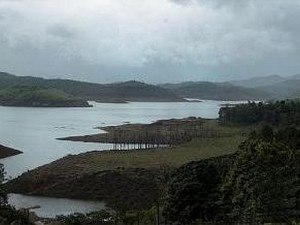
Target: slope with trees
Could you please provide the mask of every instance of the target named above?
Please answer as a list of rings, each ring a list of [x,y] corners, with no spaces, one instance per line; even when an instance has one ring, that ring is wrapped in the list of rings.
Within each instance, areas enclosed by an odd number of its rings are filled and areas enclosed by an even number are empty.
[[[103,84],[84,82],[72,80],[54,79],[46,79],[35,77],[21,77],[2,72],[0,75],[0,89],[16,86],[36,86],[42,88],[59,90],[72,96],[81,98],[87,100],[92,100],[102,102],[115,102],[138,101],[157,101],[161,102],[168,101],[177,102],[175,101],[185,101],[172,92],[172,91],[161,88],[154,85],[146,84],[142,82],[134,81],[130,81],[117,83],[107,84]]]
[[[257,103],[253,102],[248,102],[248,104],[238,104],[240,105],[222,107],[219,112],[219,119],[221,123],[225,124],[229,124],[248,125],[262,123],[262,122],[267,123],[274,125],[300,125],[300,101],[296,100],[286,100],[284,101],[280,101],[264,103],[262,102]]]
[[[228,157],[222,157],[223,161],[215,163],[216,159],[195,162],[185,165],[177,170],[170,182],[168,190],[168,196],[164,210],[166,218],[173,224],[202,224],[201,222],[212,224],[253,224],[278,223],[291,224],[300,220],[300,153],[300,131],[295,128],[287,128],[274,132],[271,127],[266,126],[258,133],[254,132],[241,145],[239,150],[230,161]]]
[[[71,96],[61,91],[54,89],[50,89],[42,88],[35,86],[15,86],[13,87],[7,88],[0,90],[0,105],[5,106],[12,106],[35,107],[92,107],[87,101],[77,98]]]

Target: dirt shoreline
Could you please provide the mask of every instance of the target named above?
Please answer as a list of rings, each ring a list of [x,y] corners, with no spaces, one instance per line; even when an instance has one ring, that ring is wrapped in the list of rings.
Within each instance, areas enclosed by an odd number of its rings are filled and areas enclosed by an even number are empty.
[[[109,170],[92,170],[85,169],[84,171],[76,163],[79,161],[84,162],[85,154],[102,154],[93,152],[91,153],[86,153],[74,156],[68,156],[25,173],[13,180],[9,181],[6,185],[6,189],[11,193],[17,193],[35,196],[56,197],[61,197],[73,199],[101,201],[104,201],[108,207],[124,209],[147,208],[151,207],[158,198],[158,187],[155,181],[159,174],[158,168],[117,168]]]
[[[20,154],[21,154],[24,152],[11,148],[1,145],[0,146],[0,159],[6,158],[9,157]]]
[[[161,190],[167,184],[167,180],[170,174],[176,170],[179,166],[171,166],[163,165],[154,167],[154,165],[142,168],[138,167],[119,167],[104,170],[100,168],[84,168],[94,156],[101,157],[101,154],[110,154],[108,151],[104,153],[94,151],[65,157],[46,165],[34,169],[23,174],[17,178],[10,181],[5,185],[9,192],[36,196],[57,197],[63,197],[73,199],[104,201],[108,207],[115,209],[122,209],[126,210],[137,209],[147,209],[152,207],[159,199]],[[220,156],[204,159],[202,160],[216,160],[233,156],[230,154],[228,155]],[[118,153],[121,154],[126,154],[126,150]]]
[[[169,129],[173,130],[171,134],[178,138],[182,134],[189,134],[191,139],[180,139],[181,143],[165,148],[137,149],[127,150],[127,149],[103,151],[95,151],[83,153],[76,155],[69,155],[51,163],[29,171],[10,181],[6,185],[9,192],[30,195],[54,197],[63,197],[77,199],[84,199],[104,201],[109,207],[126,209],[145,208],[151,207],[157,199],[161,188],[167,182],[159,183],[162,180],[175,169],[184,164],[193,161],[205,160],[210,158],[221,157],[235,153],[239,145],[243,139],[243,128],[237,127],[226,127],[219,125],[217,120],[205,120],[200,118],[191,117],[183,119],[161,120],[151,124],[128,124],[112,127],[105,128],[114,132],[122,131],[131,135],[126,137],[126,141],[130,138],[132,134],[140,133],[149,135],[150,131],[157,132],[164,137],[169,137],[170,134]],[[153,147],[156,144],[150,144],[149,138],[140,140],[142,141],[147,140],[149,145]]]

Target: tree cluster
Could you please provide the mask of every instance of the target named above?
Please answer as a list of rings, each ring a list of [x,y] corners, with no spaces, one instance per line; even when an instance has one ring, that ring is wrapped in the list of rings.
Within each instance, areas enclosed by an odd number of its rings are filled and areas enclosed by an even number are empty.
[[[219,116],[220,122],[224,124],[228,124],[232,123],[234,124],[249,125],[263,122],[274,125],[288,125],[288,126],[300,124],[300,101],[292,100],[287,100],[285,101],[280,101],[264,103],[260,102],[258,103],[252,102],[248,102],[248,104],[241,104],[234,106],[230,106],[222,107],[219,112]]]
[[[218,158],[211,159],[190,163],[178,169],[171,180],[168,190],[168,196],[164,210],[167,218],[171,224],[192,224],[196,221],[200,221],[211,224],[252,224],[277,223],[289,223],[293,221],[299,221],[300,217],[300,130],[293,128],[287,128],[274,132],[271,127],[264,127],[259,133],[253,132],[246,141],[241,144],[238,152],[234,155],[225,157],[221,157],[222,161]]]

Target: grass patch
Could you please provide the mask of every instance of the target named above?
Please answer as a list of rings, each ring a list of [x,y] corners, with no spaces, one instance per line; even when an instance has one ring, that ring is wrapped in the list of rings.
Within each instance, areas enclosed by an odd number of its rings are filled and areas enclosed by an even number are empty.
[[[177,167],[188,162],[234,153],[238,148],[239,144],[243,141],[249,131],[247,127],[222,126],[215,120],[205,120],[205,126],[209,127],[216,135],[208,138],[202,137],[194,138],[190,141],[173,147],[154,149],[125,150],[105,151],[100,151],[90,152],[72,156],[68,156],[62,159],[62,164],[70,170],[78,169],[78,172],[83,171],[98,172],[96,171],[115,169],[120,167],[129,168],[157,168],[164,166]]]

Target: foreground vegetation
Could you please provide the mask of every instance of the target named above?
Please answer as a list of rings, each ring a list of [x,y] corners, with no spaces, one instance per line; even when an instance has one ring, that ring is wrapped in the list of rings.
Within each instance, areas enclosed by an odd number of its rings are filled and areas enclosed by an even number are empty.
[[[293,128],[288,128],[274,132],[271,127],[264,127],[259,133],[253,132],[246,141],[241,144],[238,152],[231,157],[222,157],[218,160],[204,160],[190,163],[180,168],[173,174],[168,187],[166,205],[164,209],[166,218],[172,223],[185,224],[190,224],[196,221],[216,224],[241,224],[290,223],[300,220],[300,181],[299,177],[300,165],[300,156],[299,152],[300,146],[300,130]]]
[[[3,185],[4,179],[4,169],[2,164],[0,164],[0,224],[3,225],[32,225],[34,224],[29,221],[29,214],[23,213],[22,213],[11,206],[7,203],[7,195],[6,190]]]
[[[247,104],[241,104],[234,107],[222,107],[219,113],[221,122],[226,125],[230,124],[243,125],[248,125],[261,123],[265,123],[276,126],[300,126],[300,100],[286,100],[284,101],[278,101],[265,103],[259,102],[260,103],[250,102]]]

